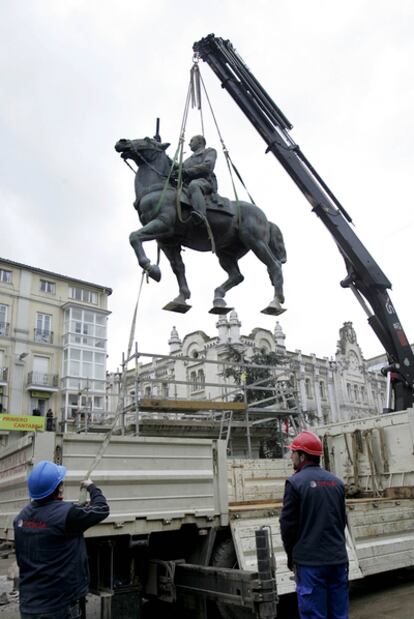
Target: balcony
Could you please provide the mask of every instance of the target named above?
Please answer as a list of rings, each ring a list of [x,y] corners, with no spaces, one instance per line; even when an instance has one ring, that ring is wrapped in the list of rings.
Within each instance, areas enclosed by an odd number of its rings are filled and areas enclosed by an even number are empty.
[[[35,328],[34,331],[34,340],[35,342],[52,344],[53,342],[53,333],[52,331]]]
[[[59,378],[57,374],[48,374],[41,372],[31,371],[28,375],[27,385],[26,388],[44,391],[58,391],[59,382]]]
[[[0,385],[4,385],[7,384],[8,378],[8,368],[6,367],[0,367]]]
[[[0,322],[0,336],[8,336],[9,334],[9,329],[10,323],[6,322]]]

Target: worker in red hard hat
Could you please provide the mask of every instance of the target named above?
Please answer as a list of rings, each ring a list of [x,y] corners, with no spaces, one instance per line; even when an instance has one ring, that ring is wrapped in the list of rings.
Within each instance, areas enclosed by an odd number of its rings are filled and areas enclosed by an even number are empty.
[[[295,472],[286,482],[280,521],[281,536],[288,560],[288,566],[295,574],[300,619],[348,619],[348,560],[345,538],[346,516],[344,483],[338,477],[320,467],[320,458],[323,452],[322,442],[313,432],[304,431],[297,436],[288,447],[291,451],[292,464]]]
[[[63,483],[66,473],[66,468],[49,461],[41,461],[33,467],[28,479],[28,488],[31,502],[23,508],[14,521],[15,549],[20,575],[19,587],[21,619],[80,619],[83,615],[83,601],[88,591],[89,576],[85,541],[82,532],[109,516],[109,507],[103,494],[90,479],[81,482],[81,488],[85,488],[90,496],[90,503],[85,506],[63,501]]]

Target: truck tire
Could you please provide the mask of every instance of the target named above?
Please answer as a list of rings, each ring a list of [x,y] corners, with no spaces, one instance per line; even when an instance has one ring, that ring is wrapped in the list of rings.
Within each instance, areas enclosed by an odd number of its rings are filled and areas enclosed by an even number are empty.
[[[221,567],[234,569],[238,570],[238,563],[232,538],[227,538],[220,543],[213,552],[212,561],[212,565],[216,567]],[[220,602],[217,602],[217,608],[220,616],[224,619],[255,619],[255,614],[250,609],[231,605]]]

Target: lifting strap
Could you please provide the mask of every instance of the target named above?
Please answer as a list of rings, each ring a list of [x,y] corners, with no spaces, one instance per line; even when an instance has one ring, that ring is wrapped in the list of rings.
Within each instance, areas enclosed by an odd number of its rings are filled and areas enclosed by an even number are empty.
[[[113,422],[109,430],[106,434],[94,459],[88,469],[86,474],[85,479],[89,478],[101,460],[109,444],[118,421],[123,412],[123,406],[127,385],[127,367],[130,356],[135,335],[137,314],[140,299],[145,275],[144,271],[142,275],[136,302],[133,313],[128,343],[127,356],[123,363],[121,383],[116,412]],[[81,490],[79,502],[83,504],[86,500],[86,490]]]

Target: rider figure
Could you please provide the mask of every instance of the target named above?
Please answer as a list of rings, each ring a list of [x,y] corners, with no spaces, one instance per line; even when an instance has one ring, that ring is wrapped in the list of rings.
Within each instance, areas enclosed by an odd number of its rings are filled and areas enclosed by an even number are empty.
[[[212,148],[206,148],[206,139],[201,135],[197,135],[192,137],[189,143],[190,148],[193,154],[183,161],[183,171],[188,183],[188,190],[192,206],[195,212],[202,216],[206,217],[206,207],[205,194],[217,193],[217,182],[214,170],[217,154],[216,150]]]

